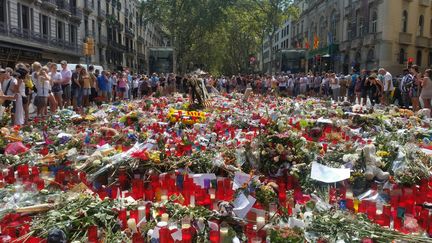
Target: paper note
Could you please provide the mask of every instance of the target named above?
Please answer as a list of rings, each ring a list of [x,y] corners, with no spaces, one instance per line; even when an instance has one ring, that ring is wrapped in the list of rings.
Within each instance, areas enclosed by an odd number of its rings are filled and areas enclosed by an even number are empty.
[[[327,183],[333,183],[345,180],[346,179],[350,178],[350,169],[340,168],[333,168],[320,164],[316,162],[313,162],[312,165],[311,174],[311,178],[315,180]]]
[[[234,176],[233,186],[233,190],[237,190],[237,189],[242,187],[245,183],[247,183],[251,180],[251,176],[248,174],[241,172],[236,172]]]
[[[240,218],[244,218],[251,209],[254,204],[256,201],[256,199],[254,197],[250,196],[246,197],[243,192],[235,199],[234,204],[234,208],[233,210],[236,215]]]

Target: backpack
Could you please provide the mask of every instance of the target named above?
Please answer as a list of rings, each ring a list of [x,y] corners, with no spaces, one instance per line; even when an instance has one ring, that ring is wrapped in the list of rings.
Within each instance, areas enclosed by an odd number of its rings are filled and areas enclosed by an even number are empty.
[[[402,80],[403,84],[402,82],[402,92],[406,93],[410,92],[411,88],[413,87],[414,81],[415,81],[413,76],[410,74],[409,74],[405,76],[404,77]]]

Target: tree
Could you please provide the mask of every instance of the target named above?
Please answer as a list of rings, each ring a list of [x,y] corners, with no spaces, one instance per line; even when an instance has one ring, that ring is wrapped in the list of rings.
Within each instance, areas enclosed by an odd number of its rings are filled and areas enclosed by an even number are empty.
[[[189,63],[198,64],[196,59],[192,58],[197,55],[191,51],[196,51],[196,45],[201,46],[202,38],[216,29],[219,23],[224,17],[224,10],[234,2],[231,0],[141,0],[140,13],[145,22],[159,23],[164,27],[176,52],[177,62],[180,67],[180,72],[187,72]]]
[[[294,0],[252,0],[257,8],[263,13],[264,17],[263,21],[264,25],[264,33],[266,33],[270,46],[269,50],[270,66],[270,73],[273,73],[273,45],[276,32],[285,21],[290,18],[297,19],[299,15],[299,9],[294,4]]]

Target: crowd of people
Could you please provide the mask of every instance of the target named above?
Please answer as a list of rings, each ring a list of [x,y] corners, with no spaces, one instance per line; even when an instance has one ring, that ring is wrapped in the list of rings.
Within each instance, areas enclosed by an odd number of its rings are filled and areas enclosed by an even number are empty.
[[[402,75],[395,77],[383,68],[376,70],[355,70],[349,75],[337,75],[332,72],[265,75],[241,75],[214,77],[210,75],[190,75],[180,76],[173,74],[163,75],[154,73],[148,76],[133,74],[128,71],[112,72],[105,70],[101,72],[90,65],[87,69],[80,65],[76,65],[74,70],[69,70],[67,61],[61,61],[61,70],[57,70],[57,63],[48,63],[42,66],[38,61],[31,64],[18,63],[14,68],[0,68],[0,103],[3,109],[11,109],[12,119],[13,124],[20,125],[27,123],[30,119],[30,104],[34,105],[37,117],[42,118],[48,115],[56,113],[58,109],[71,108],[80,113],[89,105],[128,99],[137,99],[154,94],[165,95],[173,92],[190,93],[190,80],[199,80],[207,89],[208,93],[215,92],[225,93],[236,92],[245,92],[247,88],[252,89],[254,93],[287,96],[324,97],[339,101],[343,101],[365,105],[381,104],[386,105],[395,104],[401,107],[410,108],[416,111],[422,107],[431,109],[432,89],[432,70],[428,69],[422,74],[416,65],[404,70]]]

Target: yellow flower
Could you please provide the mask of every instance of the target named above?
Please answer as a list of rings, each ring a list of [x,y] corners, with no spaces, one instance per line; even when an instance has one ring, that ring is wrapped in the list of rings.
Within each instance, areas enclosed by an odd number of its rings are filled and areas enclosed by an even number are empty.
[[[385,151],[380,151],[382,150],[376,152],[376,154],[377,156],[382,157],[386,157],[390,155],[389,152]]]
[[[160,163],[161,162],[160,157],[160,151],[154,151],[156,152],[152,152],[150,155],[150,160],[151,160],[156,163]]]

